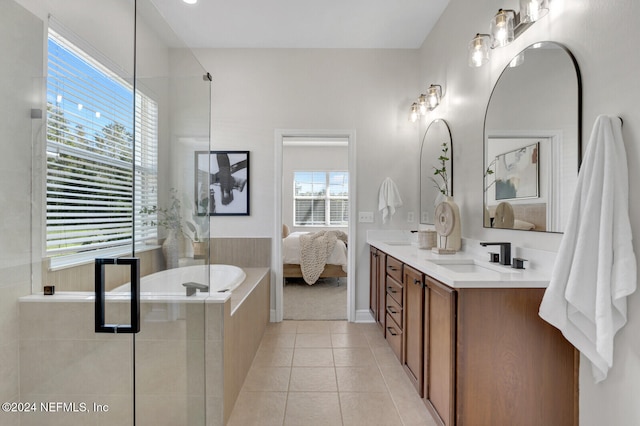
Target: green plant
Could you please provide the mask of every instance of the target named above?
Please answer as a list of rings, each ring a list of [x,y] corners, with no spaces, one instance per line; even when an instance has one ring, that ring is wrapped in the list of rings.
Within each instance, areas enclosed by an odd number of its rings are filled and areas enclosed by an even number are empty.
[[[449,148],[447,143],[445,142],[442,144],[441,155],[437,158],[440,163],[440,167],[433,167],[435,176],[439,176],[443,182],[440,182],[433,177],[431,177],[435,187],[443,194],[447,196],[449,195],[449,182],[447,170],[446,166],[446,162],[449,161],[448,152]]]
[[[158,208],[157,206],[145,207],[140,210],[140,213],[148,217],[155,217],[155,219],[143,220],[143,224],[155,226],[156,225],[164,228],[168,230],[174,230],[182,233],[182,221],[180,200],[176,197],[177,190],[171,187],[170,192],[170,200],[168,208]]]

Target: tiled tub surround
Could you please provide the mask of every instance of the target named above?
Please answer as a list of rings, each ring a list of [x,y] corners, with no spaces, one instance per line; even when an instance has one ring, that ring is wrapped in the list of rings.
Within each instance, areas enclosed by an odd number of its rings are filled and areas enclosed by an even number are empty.
[[[141,305],[141,332],[136,335],[137,425],[221,425],[230,412],[269,319],[269,297],[270,281],[268,268],[244,268],[247,276],[244,282],[232,293],[207,296],[143,298]],[[94,299],[92,292],[57,292],[54,296],[31,295],[19,299],[20,341],[20,401],[48,402],[52,401],[96,403],[109,405],[110,411],[101,413],[33,413],[21,415],[21,425],[59,424],[70,425],[127,425],[132,412],[131,399],[132,342],[130,336],[97,334],[93,331]],[[108,315],[116,317],[128,310],[128,304],[114,302],[108,306]]]
[[[210,264],[227,264],[242,267],[269,267],[271,263],[271,238],[218,238],[210,238]],[[93,262],[62,268],[55,270],[50,270],[48,261],[44,260],[41,265],[43,281],[43,285],[54,285],[57,291],[93,291],[95,267]],[[148,275],[165,269],[165,262],[160,247],[152,247],[135,253],[141,260],[141,276]],[[114,289],[130,280],[128,269],[124,269],[119,273],[114,273],[110,268],[110,273],[105,277],[107,290]]]

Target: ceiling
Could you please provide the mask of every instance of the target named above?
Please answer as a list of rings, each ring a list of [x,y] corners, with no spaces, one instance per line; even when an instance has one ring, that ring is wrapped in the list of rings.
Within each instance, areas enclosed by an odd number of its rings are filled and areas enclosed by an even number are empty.
[[[182,0],[152,0],[156,7],[180,38],[191,48],[406,48],[419,48],[446,7],[448,0],[230,0],[200,0],[194,5],[185,4]]]

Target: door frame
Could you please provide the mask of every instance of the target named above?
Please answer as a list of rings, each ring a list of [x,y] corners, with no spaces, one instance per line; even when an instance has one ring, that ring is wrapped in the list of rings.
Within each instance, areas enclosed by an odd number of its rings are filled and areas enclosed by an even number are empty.
[[[284,299],[283,292],[282,238],[282,206],[283,190],[282,186],[283,176],[283,143],[286,138],[316,139],[323,138],[336,138],[347,139],[348,143],[349,200],[348,237],[350,247],[348,251],[347,300],[347,321],[352,322],[356,320],[355,303],[355,267],[356,213],[356,133],[354,129],[322,130],[294,129],[276,129],[274,138],[275,166],[274,178],[275,198],[274,229],[272,244],[272,269],[275,274],[272,293],[273,297],[271,315],[271,322],[282,322],[284,313],[283,304]]]

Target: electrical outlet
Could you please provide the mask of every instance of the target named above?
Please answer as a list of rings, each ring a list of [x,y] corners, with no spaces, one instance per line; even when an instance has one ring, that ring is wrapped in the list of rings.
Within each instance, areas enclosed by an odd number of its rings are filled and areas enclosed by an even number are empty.
[[[374,219],[373,212],[359,212],[358,219],[359,217],[359,222],[364,223],[373,223],[374,221]]]
[[[430,223],[429,220],[429,213],[427,211],[423,211],[421,217],[421,222],[424,223]]]
[[[408,212],[407,215],[407,222],[412,223],[414,222],[414,212]]]

